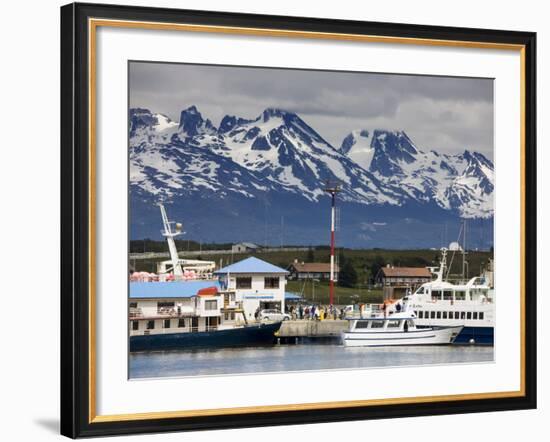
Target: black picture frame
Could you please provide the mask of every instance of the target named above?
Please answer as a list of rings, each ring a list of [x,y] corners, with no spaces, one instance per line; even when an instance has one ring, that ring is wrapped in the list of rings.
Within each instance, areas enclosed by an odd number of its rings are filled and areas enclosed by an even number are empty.
[[[73,3],[61,8],[61,391],[61,433],[71,438],[123,434],[231,428],[415,416],[465,413],[536,408],[536,143],[536,33],[525,32],[321,19],[173,9]],[[88,22],[89,18],[98,18],[166,23],[182,23],[202,25],[360,35],[465,42],[518,45],[523,48],[524,110],[524,265],[524,381],[524,394],[520,396],[429,402],[327,408],[316,410],[275,411],[211,416],[147,418],[136,420],[95,421],[90,411],[93,406],[90,390],[90,307],[90,257],[93,250],[89,239],[91,191],[89,177],[90,157],[87,147],[91,134],[89,128],[89,31]]]

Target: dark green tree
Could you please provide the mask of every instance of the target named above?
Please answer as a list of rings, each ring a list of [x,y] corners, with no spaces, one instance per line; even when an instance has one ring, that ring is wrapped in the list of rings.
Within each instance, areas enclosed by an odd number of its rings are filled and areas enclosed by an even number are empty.
[[[312,263],[310,262],[315,262],[315,257],[314,252],[312,247],[310,247],[307,252],[306,258],[306,262]]]
[[[357,282],[357,273],[353,265],[352,261],[347,259],[342,252],[339,255],[339,264],[338,285],[343,287],[347,287],[349,288],[354,287]]]

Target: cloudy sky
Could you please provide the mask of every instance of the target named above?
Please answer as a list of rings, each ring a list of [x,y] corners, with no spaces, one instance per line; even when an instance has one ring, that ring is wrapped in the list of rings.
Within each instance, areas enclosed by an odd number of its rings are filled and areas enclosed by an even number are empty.
[[[209,118],[217,126],[223,117],[228,114],[250,119],[256,118],[266,107],[276,107],[295,112],[335,147],[339,147],[344,137],[353,129],[388,129],[405,130],[418,147],[424,150],[434,149],[440,152],[456,153],[468,149],[480,151],[493,160],[493,80],[481,79],[301,70],[132,62],[130,66],[130,106],[145,108],[165,114],[177,122],[181,110],[195,104],[205,119]]]

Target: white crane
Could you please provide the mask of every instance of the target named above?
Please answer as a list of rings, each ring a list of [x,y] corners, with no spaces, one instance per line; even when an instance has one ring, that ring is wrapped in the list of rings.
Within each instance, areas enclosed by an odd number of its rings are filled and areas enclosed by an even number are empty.
[[[159,204],[163,223],[164,230],[161,232],[164,237],[166,237],[168,243],[170,256],[172,262],[174,278],[181,279],[183,276],[183,271],[179,261],[179,257],[175,243],[174,238],[175,237],[183,233],[182,230],[182,224],[174,222],[169,220],[167,216],[166,211],[162,203]],[[172,231],[172,224],[174,224],[174,231]]]

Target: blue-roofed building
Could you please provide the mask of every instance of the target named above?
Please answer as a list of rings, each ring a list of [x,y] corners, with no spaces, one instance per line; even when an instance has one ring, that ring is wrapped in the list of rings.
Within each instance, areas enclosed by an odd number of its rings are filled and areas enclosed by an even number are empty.
[[[285,291],[287,270],[279,267],[255,257],[251,257],[222,268],[213,273],[220,277],[221,285],[231,290],[235,290],[237,302],[241,302],[246,316],[249,320],[253,320],[257,311],[265,309],[275,309],[285,312]]]

